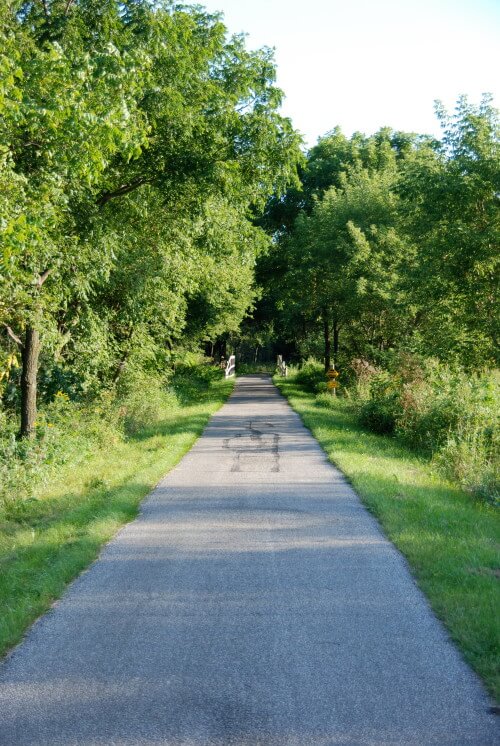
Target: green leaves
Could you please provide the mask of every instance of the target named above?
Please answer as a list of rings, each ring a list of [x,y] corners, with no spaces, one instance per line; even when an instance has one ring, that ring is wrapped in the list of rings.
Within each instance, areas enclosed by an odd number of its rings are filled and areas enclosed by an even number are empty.
[[[443,141],[384,128],[370,138],[357,133],[348,140],[338,128],[324,136],[310,152],[301,173],[301,189],[291,188],[285,196],[270,199],[263,223],[276,238],[269,259],[262,260],[260,273],[266,286],[264,306],[280,321],[282,338],[309,354],[319,354],[317,339],[327,317],[330,330],[342,324],[342,346],[346,361],[354,357],[382,359],[388,350],[402,348],[480,368],[498,362],[498,248],[500,244],[500,129],[498,115],[487,95],[477,107],[462,97],[451,117],[440,105],[436,110],[443,126]],[[271,279],[266,283],[263,270]]]
[[[486,96],[478,107],[473,106],[462,96],[452,117],[441,107],[437,108],[444,132],[443,141],[438,152],[423,152],[415,159],[409,160],[401,181],[401,192],[403,196],[405,229],[419,249],[408,273],[414,302],[419,305],[428,324],[423,330],[428,351],[441,356],[456,356],[463,363],[476,366],[494,362],[498,325],[495,307],[498,288],[498,269],[500,237],[499,191],[500,187],[500,126],[497,113],[491,106],[490,98]]]
[[[51,0],[44,3],[22,3],[17,15],[9,4],[1,3],[0,104],[0,216],[0,298],[0,319],[21,334],[28,324],[36,323],[46,344],[44,356],[57,355],[62,365],[73,368],[89,388],[109,384],[128,361],[164,364],[173,345],[194,345],[237,328],[254,301],[254,259],[268,244],[267,236],[251,222],[271,191],[282,192],[294,178],[300,142],[289,121],[280,116],[281,92],[275,86],[274,63],[271,50],[248,51],[242,36],[228,38],[220,19],[197,6],[185,7],[145,0],[79,0],[73,3]]]

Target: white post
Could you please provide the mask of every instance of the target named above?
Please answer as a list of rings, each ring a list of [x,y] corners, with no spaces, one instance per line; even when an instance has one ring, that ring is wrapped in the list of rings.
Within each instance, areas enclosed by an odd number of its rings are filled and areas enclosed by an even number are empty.
[[[228,360],[225,371],[225,378],[227,378],[233,375],[235,375],[235,366],[236,362],[235,359],[235,355],[231,355]]]

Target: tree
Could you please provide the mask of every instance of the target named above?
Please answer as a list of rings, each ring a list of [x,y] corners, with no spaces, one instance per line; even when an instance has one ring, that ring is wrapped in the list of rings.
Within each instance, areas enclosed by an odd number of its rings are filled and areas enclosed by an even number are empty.
[[[146,131],[142,116],[133,102],[141,78],[130,73],[144,61],[141,51],[119,52],[106,34],[94,35],[92,46],[82,55],[81,40],[73,25],[71,41],[49,40],[43,30],[52,26],[54,16],[47,10],[46,23],[37,22],[35,35],[29,32],[32,12],[21,10],[18,22],[10,19],[10,31],[18,43],[19,84],[20,94],[7,136],[8,157],[4,160],[2,177],[12,198],[3,203],[2,240],[2,296],[9,299],[2,312],[8,318],[7,331],[22,350],[21,433],[27,437],[33,437],[36,412],[36,377],[42,332],[50,337],[54,312],[74,296],[86,296],[95,275],[101,273],[109,258],[102,246],[89,241],[79,241],[77,205],[85,201],[99,182],[110,158],[119,150],[129,159],[145,141]]]
[[[389,346],[397,337],[402,325],[394,321],[398,312],[401,316],[401,299],[397,284],[400,264],[410,249],[399,228],[399,201],[396,191],[401,165],[409,155],[422,147],[431,148],[430,139],[385,129],[368,138],[358,133],[348,140],[337,128],[320,140],[317,146],[310,151],[302,176],[302,203],[295,202],[296,214],[292,222],[278,226],[270,220],[275,239],[269,254],[259,262],[258,275],[262,276],[265,289],[260,307],[266,306],[271,316],[278,315],[285,327],[281,332],[286,339],[310,339],[322,333],[325,367],[329,367],[332,355],[339,353],[342,333],[345,347],[360,355]],[[273,279],[266,284],[265,275]]]
[[[330,367],[332,350],[335,357],[339,350],[341,328],[351,327],[356,322],[370,326],[375,318],[391,315],[403,243],[397,231],[397,198],[394,191],[396,172],[394,165],[381,171],[371,173],[363,168],[353,169],[342,177],[339,188],[331,187],[315,206],[309,216],[299,216],[293,236],[288,243],[289,269],[282,282],[287,296],[284,306],[293,317],[301,316],[303,321],[320,324],[323,332],[325,370]],[[379,329],[379,341],[373,333],[364,343],[386,342],[383,329]]]
[[[12,340],[23,347],[22,436],[33,436],[36,407],[36,373],[41,342],[59,348],[64,338],[68,357],[81,320],[88,334],[99,326],[101,343],[115,346],[118,364],[138,327],[152,329],[151,309],[156,302],[156,318],[173,325],[163,333],[167,339],[182,328],[193,277],[199,277],[200,262],[193,256],[183,266],[194,274],[173,291],[160,281],[174,255],[181,226],[194,237],[209,205],[216,202],[245,221],[264,202],[269,191],[282,189],[292,179],[298,154],[298,138],[289,121],[277,114],[282,94],[274,85],[274,66],[270,50],[246,51],[242,37],[228,38],[219,17],[207,14],[198,7],[184,9],[169,3],[78,0],[71,3],[48,0],[42,3],[24,3],[18,14],[7,13],[7,35],[19,50],[19,73],[12,71],[12,101],[6,133],[7,148],[1,177],[8,197],[2,201],[2,296],[10,300],[0,310]],[[249,303],[250,273],[242,297]],[[132,228],[131,216],[148,215]],[[195,255],[202,242],[201,238],[190,243]],[[111,286],[120,288],[120,294],[110,296]],[[130,237],[124,235],[123,225],[129,225]],[[169,226],[173,235],[167,237],[163,226]],[[126,275],[139,267],[141,275]]]
[[[490,97],[486,96],[478,107],[471,105],[464,96],[459,100],[454,115],[449,116],[440,104],[436,110],[445,134],[438,150],[421,150],[406,162],[399,191],[403,199],[405,228],[416,249],[415,257],[406,269],[407,290],[418,313],[421,350],[445,359],[457,358],[463,363],[474,366],[494,363],[498,353],[498,316],[496,312],[500,234],[499,192],[500,188],[500,130],[498,112],[492,108]]]

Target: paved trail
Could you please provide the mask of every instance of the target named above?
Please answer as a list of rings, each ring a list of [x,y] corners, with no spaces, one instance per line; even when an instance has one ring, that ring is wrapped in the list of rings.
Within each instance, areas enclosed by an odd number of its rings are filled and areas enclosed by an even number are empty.
[[[60,603],[35,626],[22,644],[0,669],[0,745],[5,746],[144,746],[288,746],[445,744],[485,746],[500,743],[486,695],[431,613],[398,552],[390,545],[340,473],[328,463],[318,444],[265,376],[240,378],[234,395],[212,420],[199,442],[144,503],[142,513],[107,546],[98,561],[72,585]]]

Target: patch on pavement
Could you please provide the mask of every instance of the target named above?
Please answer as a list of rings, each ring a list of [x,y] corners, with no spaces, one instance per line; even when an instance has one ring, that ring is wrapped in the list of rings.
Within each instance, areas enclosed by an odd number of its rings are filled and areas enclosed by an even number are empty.
[[[231,467],[231,472],[280,472],[279,447],[280,435],[275,432],[264,432],[264,427],[273,427],[272,423],[265,423],[258,427],[250,420],[245,427],[244,431],[224,440],[223,446],[232,452],[233,456]]]

